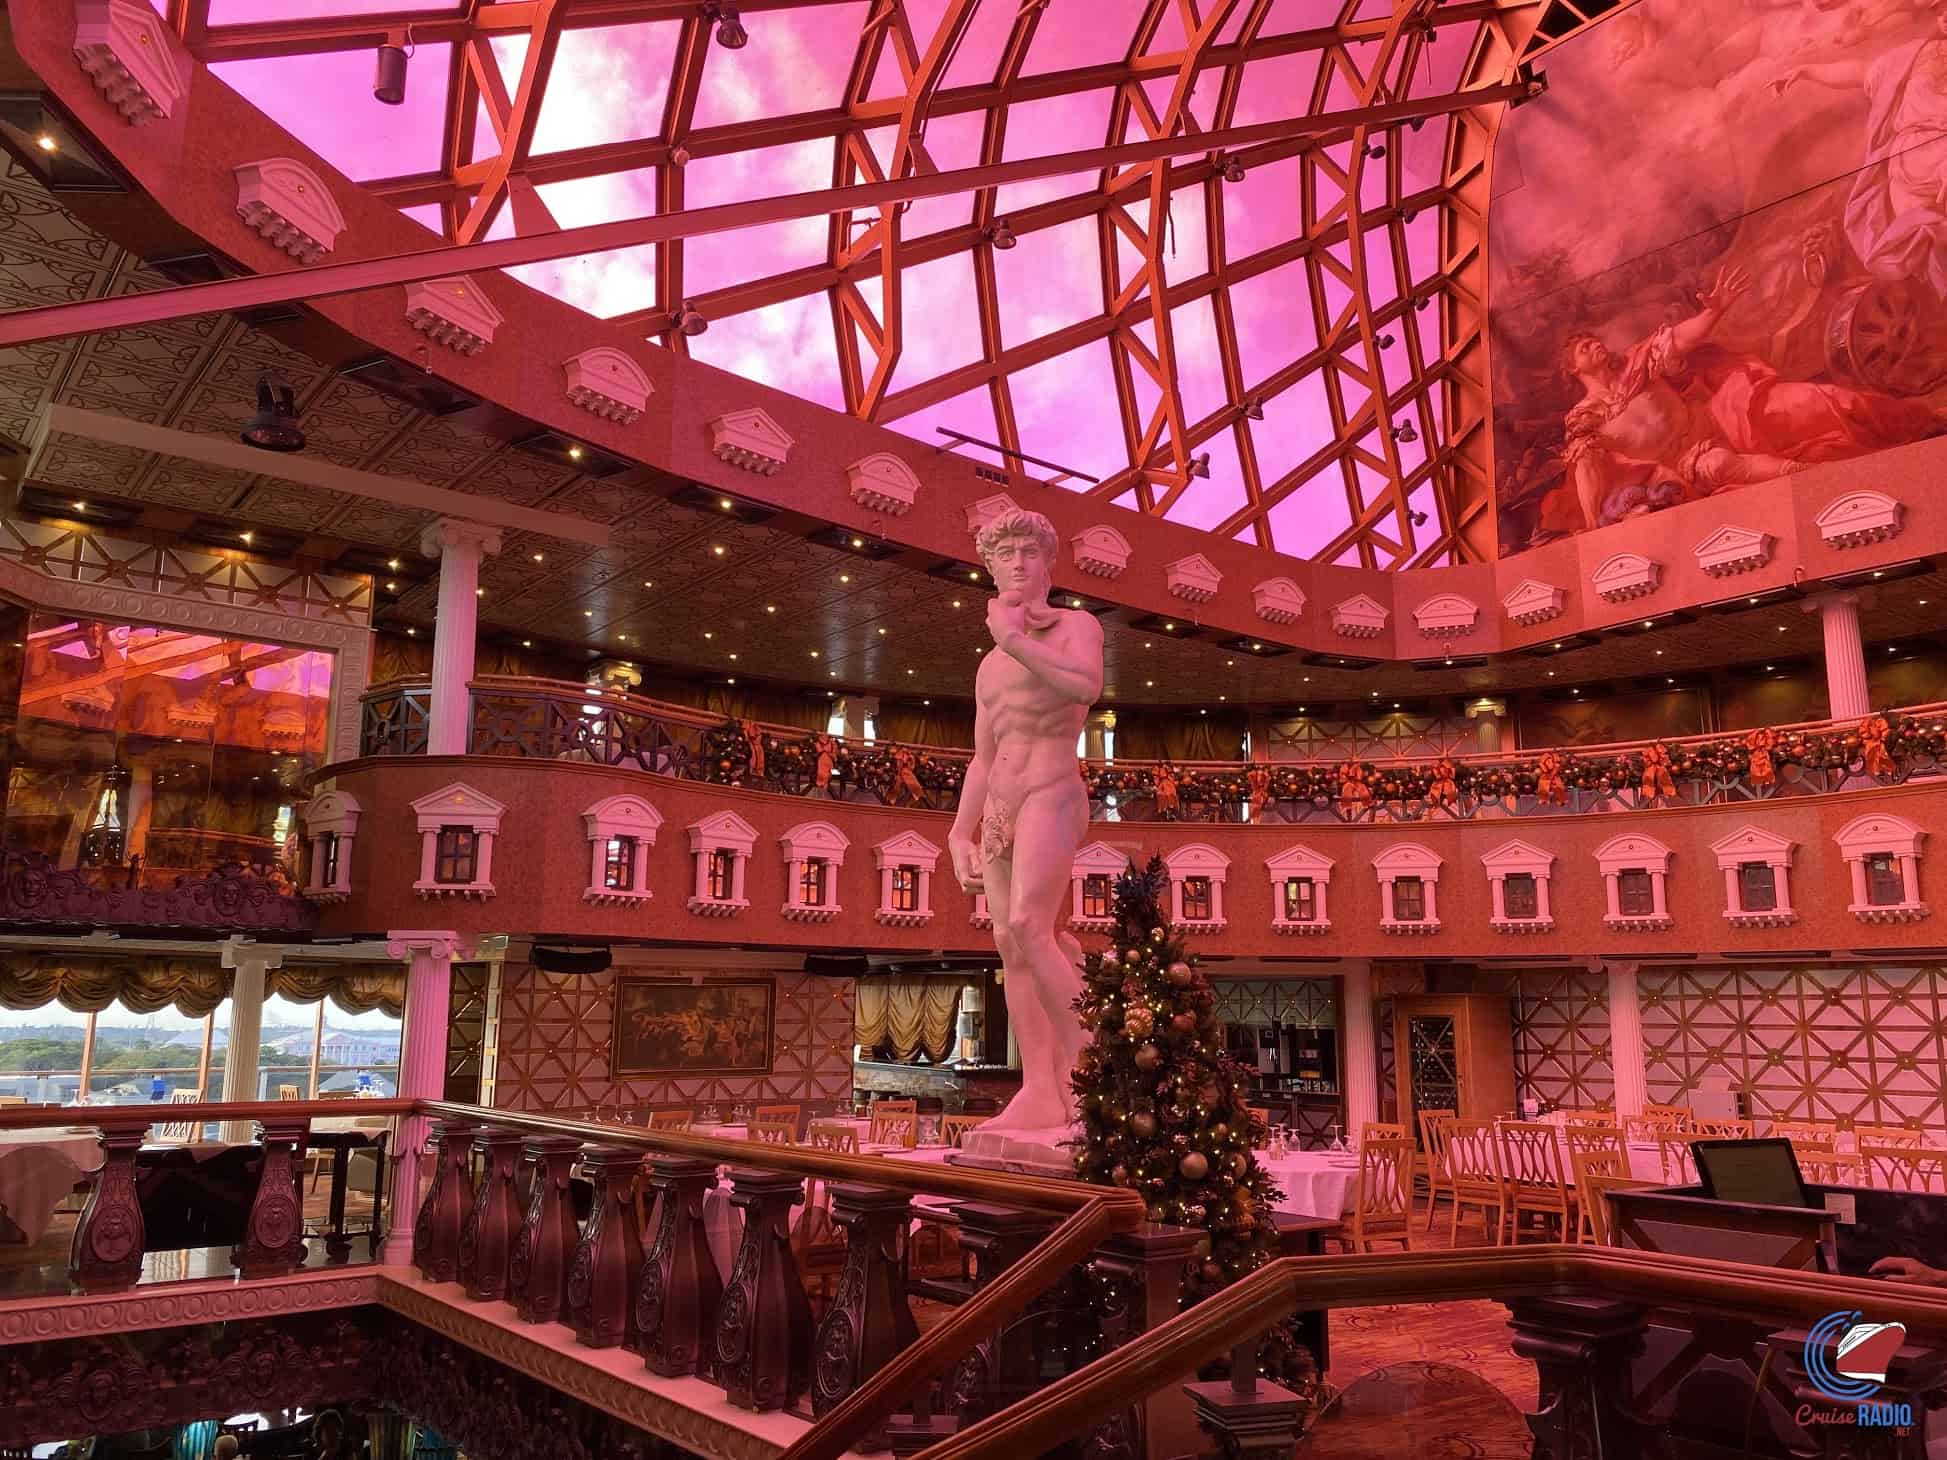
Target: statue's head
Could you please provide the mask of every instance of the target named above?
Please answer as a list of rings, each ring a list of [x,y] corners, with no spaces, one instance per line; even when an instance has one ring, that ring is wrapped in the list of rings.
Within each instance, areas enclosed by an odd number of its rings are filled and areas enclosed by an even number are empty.
[[[1044,600],[1050,587],[1056,552],[1056,535],[1051,521],[1040,513],[1013,507],[995,516],[978,532],[976,548],[999,592],[1018,591],[1029,603]]]

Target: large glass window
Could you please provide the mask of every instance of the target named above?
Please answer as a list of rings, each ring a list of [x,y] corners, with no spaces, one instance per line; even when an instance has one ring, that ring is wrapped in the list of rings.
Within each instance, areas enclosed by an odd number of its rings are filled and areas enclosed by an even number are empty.
[[[901,864],[891,868],[891,906],[893,911],[914,912],[919,911],[919,872],[916,866]]]
[[[734,872],[735,852],[728,848],[717,848],[708,852],[708,896],[716,900],[730,900],[734,885]]]
[[[1503,880],[1503,903],[1506,917],[1510,919],[1531,919],[1537,916],[1538,903],[1536,878],[1531,874],[1510,874]]]
[[[604,888],[613,891],[633,891],[634,865],[637,843],[634,837],[614,836],[607,839],[604,851]]]
[[[1905,887],[1897,856],[1892,853],[1874,853],[1866,856],[1865,861],[1868,901],[1871,906],[1897,906],[1905,901]]]
[[[116,625],[55,614],[0,610],[13,619],[0,639],[0,699],[10,722],[4,837],[7,851],[35,855],[113,886],[166,886],[226,864],[296,881],[298,824],[295,816],[309,777],[325,759],[332,667],[330,654],[188,631]]]
[[[806,907],[820,907],[826,905],[829,865],[826,858],[805,858],[801,866],[800,877],[800,902]]]
[[[476,880],[478,856],[478,832],[471,826],[445,825],[437,833],[435,869],[435,882],[447,885],[468,885]]]
[[[1284,918],[1289,922],[1309,922],[1316,920],[1316,887],[1313,879],[1305,877],[1288,877],[1283,884]]]
[[[1082,913],[1084,917],[1096,919],[1111,917],[1111,876],[1106,873],[1091,873],[1084,876],[1082,895]]]

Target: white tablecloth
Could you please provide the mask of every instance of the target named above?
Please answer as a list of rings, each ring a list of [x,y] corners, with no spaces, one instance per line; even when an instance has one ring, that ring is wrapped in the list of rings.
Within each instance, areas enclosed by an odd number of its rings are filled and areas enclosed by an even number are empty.
[[[62,1128],[0,1131],[0,1236],[0,1240],[36,1242],[45,1232],[57,1207],[84,1175],[99,1169],[103,1161],[98,1140],[92,1130],[82,1135]]]
[[[1348,1210],[1356,1189],[1358,1171],[1356,1155],[1314,1151],[1296,1151],[1276,1159],[1263,1149],[1256,1152],[1258,1164],[1285,1194],[1275,1209],[1310,1217],[1338,1219]]]

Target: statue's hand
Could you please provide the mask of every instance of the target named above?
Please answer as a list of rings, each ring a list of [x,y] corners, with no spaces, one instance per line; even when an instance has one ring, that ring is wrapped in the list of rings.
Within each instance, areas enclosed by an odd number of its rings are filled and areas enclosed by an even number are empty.
[[[984,871],[977,849],[972,842],[959,838],[949,837],[949,849],[956,878],[963,890],[970,895],[984,891]]]
[[[1020,593],[1010,591],[995,596],[987,605],[986,615],[987,625],[996,645],[1004,649],[1012,635],[1026,633],[1027,607]]]

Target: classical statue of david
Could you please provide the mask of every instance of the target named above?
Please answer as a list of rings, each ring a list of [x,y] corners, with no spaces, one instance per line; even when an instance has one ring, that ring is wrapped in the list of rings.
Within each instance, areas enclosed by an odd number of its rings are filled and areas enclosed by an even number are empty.
[[[1078,944],[1057,928],[1070,895],[1073,857],[1087,835],[1089,804],[1076,753],[1078,737],[1103,684],[1103,638],[1099,622],[1087,612],[1057,609],[1047,603],[1057,542],[1051,522],[1039,513],[1014,508],[991,519],[977,536],[977,549],[998,591],[987,607],[987,626],[997,650],[984,657],[976,678],[975,754],[966,775],[949,843],[956,877],[967,892],[985,892],[1003,969],[1006,1006],[1022,1064],[1022,1089],[984,1129],[1017,1131],[1066,1129],[1075,1120],[1069,1073],[1084,1039],[1071,1006],[1081,987]]]

